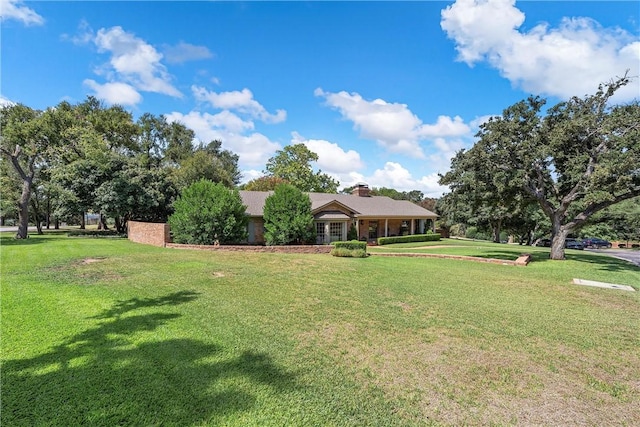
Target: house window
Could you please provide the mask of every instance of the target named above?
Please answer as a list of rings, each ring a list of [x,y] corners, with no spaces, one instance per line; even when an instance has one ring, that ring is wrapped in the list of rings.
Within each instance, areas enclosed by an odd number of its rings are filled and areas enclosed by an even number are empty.
[[[317,237],[316,240],[317,244],[322,244],[326,243],[325,240],[325,223],[323,222],[317,222],[316,225],[316,233]]]
[[[330,242],[342,240],[342,237],[343,223],[339,222],[331,222],[329,227],[330,235]]]

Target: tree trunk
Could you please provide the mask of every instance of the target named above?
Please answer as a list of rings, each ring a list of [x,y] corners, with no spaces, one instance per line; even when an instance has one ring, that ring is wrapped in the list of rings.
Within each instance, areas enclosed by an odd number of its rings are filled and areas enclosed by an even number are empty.
[[[116,231],[119,233],[125,233],[126,231],[126,221],[123,217],[117,216],[115,216],[115,223]]]
[[[501,224],[501,220],[497,220],[493,225],[492,223],[493,238],[493,242],[498,243],[500,243]]]
[[[553,217],[553,227],[551,247],[550,255],[550,259],[555,260],[565,260],[565,242],[567,236],[571,230],[566,228],[560,224],[560,217]]]
[[[54,228],[55,230],[59,230],[59,220],[60,219],[56,218],[54,220]]]
[[[98,228],[104,230],[109,230],[107,223],[107,219],[105,215],[101,214],[100,215],[99,220],[99,224]]]
[[[50,229],[51,215],[51,208],[50,197],[48,193],[47,195],[47,199],[46,218],[45,216],[46,224],[46,229],[48,230]]]
[[[31,195],[32,177],[27,177],[23,182],[23,186],[22,193],[20,199],[18,203],[19,213],[19,221],[18,230],[15,236],[16,239],[26,239],[28,236],[29,206],[30,197]]]
[[[37,201],[32,198],[31,200],[31,204],[33,215],[33,221],[36,226],[38,235],[42,235],[43,233],[42,228],[41,217],[38,204]],[[36,193],[36,197],[37,199],[37,195]]]
[[[86,227],[85,216],[85,212],[82,212],[81,215],[80,229],[84,230]]]

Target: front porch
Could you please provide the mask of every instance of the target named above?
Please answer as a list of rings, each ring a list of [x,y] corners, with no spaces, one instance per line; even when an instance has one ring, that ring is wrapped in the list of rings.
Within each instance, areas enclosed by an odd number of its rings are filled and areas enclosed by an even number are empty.
[[[372,243],[376,242],[378,237],[390,237],[419,234],[423,234],[430,230],[435,232],[434,221],[431,219],[399,218],[371,218],[367,219],[359,219],[357,222],[358,240],[365,241]]]

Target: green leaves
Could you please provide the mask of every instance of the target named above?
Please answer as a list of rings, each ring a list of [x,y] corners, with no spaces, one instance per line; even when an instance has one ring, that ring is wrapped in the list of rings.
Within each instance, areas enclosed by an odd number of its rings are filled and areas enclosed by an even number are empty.
[[[216,243],[229,243],[243,241],[246,237],[246,230],[248,218],[245,214],[246,206],[244,206],[237,190],[228,189],[224,185],[205,180],[201,180],[186,188],[174,204],[174,214],[169,217],[169,222],[174,241],[180,243],[210,245]]]
[[[447,204],[456,210],[461,203],[469,205],[473,215],[483,217],[482,212],[499,217],[501,212],[521,214],[522,203],[534,198],[550,220],[554,236],[565,236],[583,225],[591,215],[607,207],[640,194],[640,106],[637,101],[626,105],[610,105],[610,101],[616,90],[630,82],[626,76],[608,84],[601,85],[596,94],[580,98],[575,97],[550,108],[543,115],[542,108],[546,101],[535,96],[506,108],[502,116],[494,118],[484,124],[478,134],[479,140],[470,150],[459,152],[452,161],[452,170],[441,178],[441,184],[450,185],[455,203]],[[564,258],[564,253],[552,254],[552,258]],[[562,252],[563,243],[555,246]]]
[[[267,198],[265,202],[264,212],[265,230],[265,238],[267,245],[284,245],[294,243],[306,243],[314,240],[315,236],[313,228],[313,217],[311,213],[311,202],[308,196],[294,186],[287,184],[282,184],[277,187],[272,195]]]
[[[275,156],[270,158],[266,166],[265,173],[270,176],[284,180],[304,192],[336,193],[339,183],[326,174],[321,171],[314,172],[310,163],[318,160],[318,155],[310,150],[303,144],[296,144],[291,146],[286,146],[283,150],[276,152]]]

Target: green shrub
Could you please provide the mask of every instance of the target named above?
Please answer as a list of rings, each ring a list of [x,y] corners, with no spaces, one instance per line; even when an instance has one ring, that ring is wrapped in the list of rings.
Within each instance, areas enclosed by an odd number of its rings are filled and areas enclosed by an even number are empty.
[[[177,243],[208,245],[216,243],[229,243],[241,241],[246,238],[246,231],[248,219],[245,213],[246,208],[242,203],[238,190],[232,190],[219,183],[214,183],[207,180],[201,180],[184,189],[181,195],[174,204],[175,213],[169,217],[169,222],[173,239]]]
[[[330,252],[332,256],[339,257],[347,257],[362,258],[366,258],[367,256],[366,250],[358,249],[348,249],[344,247],[334,247],[331,252]]]
[[[384,245],[398,243],[418,242],[437,241],[441,240],[441,235],[437,233],[430,233],[426,234],[420,234],[404,236],[390,237],[382,237],[377,240],[378,245]]]
[[[337,241],[332,243],[332,245],[336,248],[342,248],[350,250],[361,250],[366,252],[366,248],[367,248],[366,242],[362,242],[357,240],[352,240],[348,241]]]
[[[313,217],[311,213],[311,202],[309,196],[290,184],[281,184],[276,187],[273,194],[268,197],[265,201],[264,212],[264,225],[265,231],[264,235],[266,243],[268,246],[276,245],[301,244],[310,242],[314,240],[316,236],[313,226]]]
[[[467,228],[465,233],[465,237],[471,239],[475,239],[478,233],[478,231],[477,227],[473,226],[471,226]]]
[[[347,240],[357,240],[358,238],[358,234],[356,226],[352,223],[350,228],[347,234]]]

